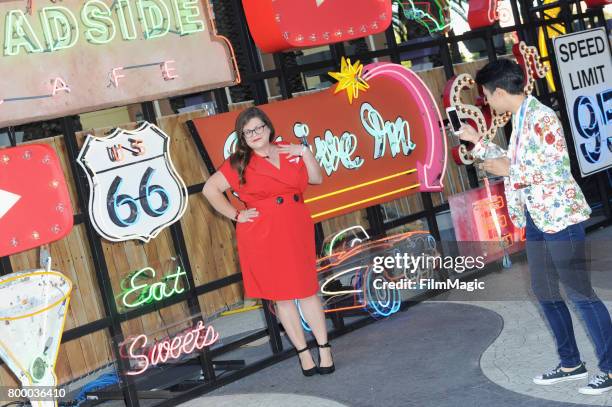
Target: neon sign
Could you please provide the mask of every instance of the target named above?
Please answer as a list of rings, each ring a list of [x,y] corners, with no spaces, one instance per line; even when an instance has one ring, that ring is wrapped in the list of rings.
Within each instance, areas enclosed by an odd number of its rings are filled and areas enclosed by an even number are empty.
[[[211,325],[205,326],[203,321],[199,321],[196,326],[171,338],[164,339],[151,344],[147,335],[142,334],[132,339],[128,351],[128,356],[131,362],[133,360],[139,369],[130,370],[125,373],[128,375],[135,376],[143,373],[152,366],[178,359],[182,356],[190,354],[197,350],[200,350],[217,342],[219,338],[219,334]]]
[[[55,370],[73,285],[62,273],[48,269],[42,269],[13,273],[0,277],[0,357],[19,380],[23,386],[39,386],[48,389],[59,385]],[[57,401],[30,400],[33,407],[57,406]]]
[[[479,96],[476,101],[476,106],[464,102],[461,97],[461,93],[476,86],[474,79],[468,74],[461,74],[450,79],[445,86],[443,97],[444,107],[452,106],[456,108],[459,118],[464,119],[482,135],[485,144],[492,140],[498,129],[503,127],[511,118],[511,112],[496,112],[485,102],[485,98],[481,88],[478,88]],[[523,90],[525,95],[530,95],[534,89],[536,79],[544,78],[549,68],[542,63],[535,47],[528,46],[523,42],[513,45],[513,52],[525,75],[525,82]],[[468,165],[473,163],[474,159],[468,149],[463,144],[452,148],[453,157],[458,165]]]
[[[4,43],[4,56],[16,56],[22,52],[29,53],[52,52],[71,48],[78,43],[81,27],[84,36],[90,44],[101,45],[109,43],[119,34],[124,41],[136,41],[138,37],[136,22],[140,23],[141,32],[146,40],[163,37],[173,28],[178,35],[183,36],[205,31],[205,23],[197,0],[117,0],[110,7],[100,0],[90,0],[83,3],[77,17],[71,9],[63,6],[53,6],[43,7],[38,11],[42,36],[37,34],[34,23],[36,16],[28,17],[22,10],[11,10],[6,13]]]
[[[278,133],[285,135],[284,141],[293,142],[306,139],[311,146],[314,155],[328,178],[320,185],[309,187],[304,200],[310,209],[313,217],[318,221],[398,198],[419,191],[442,191],[447,157],[444,129],[440,127],[441,117],[436,103],[428,88],[415,73],[400,65],[387,63],[364,65],[363,78],[370,87],[350,104],[343,94],[335,94],[333,88],[315,94],[271,104],[260,106],[271,118]],[[209,117],[194,119],[192,128],[201,138],[216,168],[232,153],[236,140],[233,128],[238,111]]]
[[[525,228],[516,228],[509,218],[504,191],[503,181],[493,181],[488,186],[477,188],[448,197],[451,211],[451,215],[457,241],[469,243],[459,244],[459,248],[462,255],[479,255],[486,252],[486,262],[502,258],[507,254],[516,252],[522,249],[525,238]]]
[[[398,10],[401,6],[404,15],[407,19],[415,21],[427,29],[431,33],[442,32],[447,30],[450,26],[450,16],[449,11],[450,9],[449,0],[432,0],[418,1],[408,0],[406,1],[398,2]]]
[[[134,132],[118,128],[110,136],[103,138],[88,136],[78,157],[78,163],[86,172],[91,190],[89,204],[90,218],[97,231],[105,238],[112,241],[123,241],[133,239],[139,239],[146,242],[155,237],[166,227],[179,220],[186,210],[188,193],[185,185],[172,163],[170,155],[170,141],[168,135],[152,124],[146,122]]]
[[[60,161],[54,149],[48,145],[38,144],[30,144],[0,150],[0,256],[6,256],[34,248],[61,239],[69,234],[73,226],[73,212],[68,189]]]
[[[121,286],[123,290],[121,297],[123,305],[127,308],[136,308],[145,304],[149,304],[155,301],[160,301],[185,292],[185,287],[178,287],[182,277],[186,277],[185,271],[178,267],[175,273],[168,274],[163,277],[161,282],[157,282],[152,284],[145,283],[139,283],[139,281],[155,278],[156,274],[155,270],[150,267],[139,270],[132,274],[122,281]],[[129,286],[125,287],[126,281],[129,281]]]
[[[258,47],[265,52],[276,52],[293,48],[313,47],[351,40],[383,32],[389,27],[392,18],[391,1],[371,0],[361,0],[356,7],[355,0],[305,0],[301,1],[289,0],[242,0],[243,6],[248,21],[249,29]]]
[[[15,7],[15,2],[0,2],[0,13],[4,18],[0,76],[8,78],[0,94],[0,127],[89,111],[146,100],[158,99],[180,93],[201,91],[238,83],[240,79],[232,49],[228,40],[216,34],[208,0],[116,0],[109,2],[98,0],[63,0],[61,5],[54,4],[36,9],[31,15]],[[46,84],[58,77],[62,79],[60,90],[70,89],[70,95],[63,91],[61,103],[46,98],[57,93]],[[123,79],[119,90],[119,78]]]

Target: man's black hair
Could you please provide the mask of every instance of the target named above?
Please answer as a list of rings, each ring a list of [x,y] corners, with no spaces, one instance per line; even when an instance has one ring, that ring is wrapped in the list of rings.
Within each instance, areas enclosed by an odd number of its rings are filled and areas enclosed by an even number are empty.
[[[492,92],[497,88],[503,89],[510,94],[517,95],[523,93],[525,78],[522,68],[515,62],[507,59],[501,59],[490,62],[478,71],[475,79],[477,84],[485,87],[488,91]]]

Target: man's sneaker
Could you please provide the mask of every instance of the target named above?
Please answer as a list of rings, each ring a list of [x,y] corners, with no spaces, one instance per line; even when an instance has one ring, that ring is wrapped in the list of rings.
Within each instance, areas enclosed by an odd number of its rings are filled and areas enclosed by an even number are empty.
[[[533,383],[540,385],[550,385],[562,382],[582,379],[588,377],[588,373],[585,366],[584,362],[582,362],[579,367],[569,372],[562,371],[560,363],[555,369],[551,371],[538,376],[533,379]]]
[[[601,373],[590,380],[588,385],[579,389],[580,393],[588,395],[599,395],[612,390],[612,379],[609,375],[605,373]]]

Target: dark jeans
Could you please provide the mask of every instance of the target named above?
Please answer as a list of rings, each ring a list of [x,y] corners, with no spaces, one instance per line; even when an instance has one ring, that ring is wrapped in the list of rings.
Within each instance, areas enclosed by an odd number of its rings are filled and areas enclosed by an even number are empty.
[[[574,334],[570,313],[560,294],[559,281],[563,284],[567,296],[574,304],[584,321],[595,347],[600,370],[608,373],[612,372],[612,323],[608,310],[592,289],[586,253],[584,228],[582,224],[572,225],[556,233],[544,233],[537,228],[526,208],[526,248],[533,291],[541,306],[554,335],[562,367],[570,368],[579,365],[581,361]]]

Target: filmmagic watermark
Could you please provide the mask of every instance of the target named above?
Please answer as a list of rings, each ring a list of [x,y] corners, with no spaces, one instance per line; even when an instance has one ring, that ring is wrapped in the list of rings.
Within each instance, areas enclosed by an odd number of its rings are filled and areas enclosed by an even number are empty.
[[[389,281],[379,278],[374,280],[373,285],[375,289],[392,290],[401,289],[418,290],[447,290],[456,289],[471,292],[485,289],[485,283],[476,279],[468,282],[455,279],[447,279],[444,281],[435,281],[435,279],[424,279],[414,280],[403,278],[397,281]]]
[[[451,270],[458,274],[462,273],[467,270],[482,270],[485,266],[485,256],[434,256],[423,254],[416,256],[405,253],[397,253],[393,256],[377,256],[373,258],[372,272],[381,274],[381,277],[374,279],[373,284],[374,289],[388,289],[395,290],[399,289],[416,290],[461,290],[471,292],[485,289],[485,283],[477,279],[470,281],[464,281],[447,278],[443,280],[438,280],[433,276],[423,276],[430,270]],[[390,280],[383,278],[382,273],[389,270],[402,272],[403,278]]]

